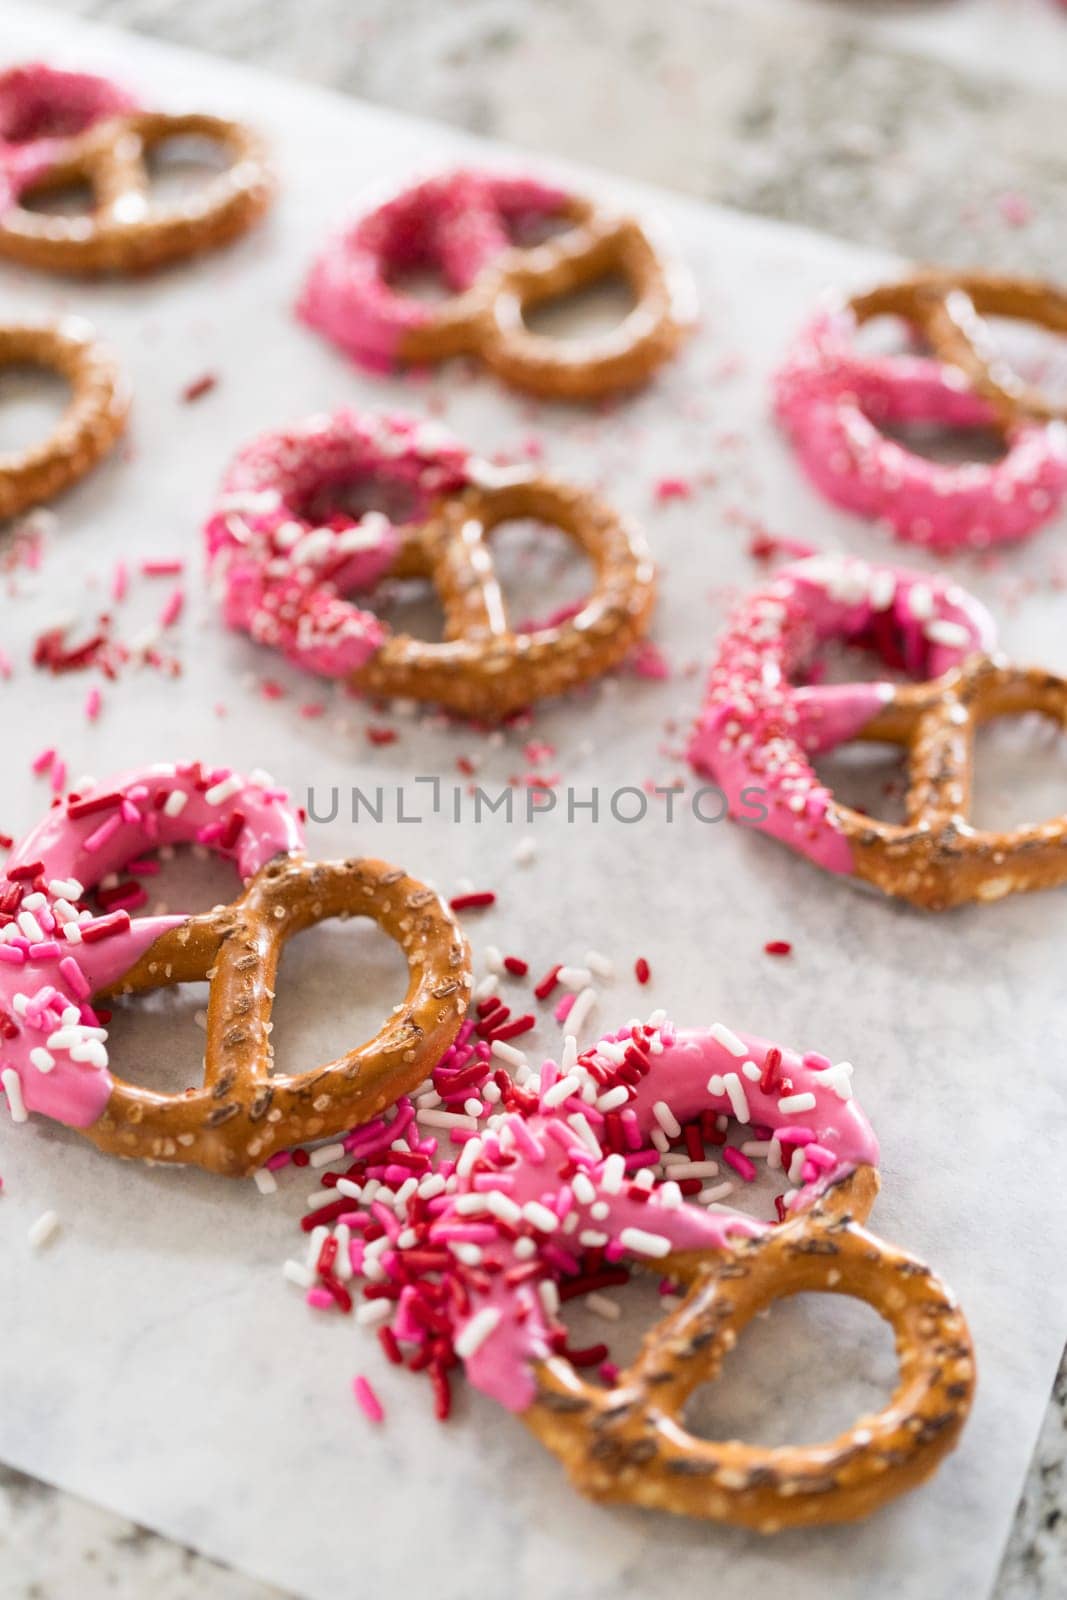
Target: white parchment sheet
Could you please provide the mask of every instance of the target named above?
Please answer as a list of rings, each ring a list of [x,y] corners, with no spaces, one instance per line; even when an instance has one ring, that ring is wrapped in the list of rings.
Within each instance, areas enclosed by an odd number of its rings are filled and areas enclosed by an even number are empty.
[[[676,751],[701,694],[697,673],[733,595],[760,580],[745,521],[877,558],[895,556],[884,533],[828,510],[805,485],[767,415],[766,382],[773,363],[825,284],[869,281],[888,264],[841,244],[585,177],[668,215],[700,284],[704,331],[655,389],[609,416],[532,407],[482,376],[443,373],[417,384],[363,377],[292,319],[289,308],[310,252],[365,184],[455,157],[495,154],[455,134],[176,51],[7,6],[0,53],[13,60],[42,54],[121,73],[151,102],[243,114],[271,136],[282,176],[281,201],[267,226],[229,252],[146,281],[80,286],[0,268],[0,315],[78,308],[117,348],[136,389],[130,445],[61,504],[40,573],[6,578],[2,643],[17,671],[0,689],[4,755],[1,827],[18,834],[48,805],[47,786],[28,769],[42,745],[57,745],[75,775],[186,755],[271,770],[302,799],[342,790],[339,819],[309,828],[314,854],[383,854],[451,891],[463,876],[499,891],[498,906],[468,930],[543,967],[599,947],[628,975],[639,954],[654,968],[645,992],[624,976],[602,994],[598,1022],[615,1027],[642,1006],[663,1005],[682,1023],[726,1022],[855,1062],[857,1092],[882,1138],[884,1190],[871,1220],[884,1236],[928,1257],[958,1291],[971,1320],[981,1366],[978,1405],[959,1451],[928,1486],[862,1525],[776,1539],[582,1503],[519,1422],[464,1390],[448,1428],[434,1423],[425,1381],[387,1367],[373,1338],[349,1322],[311,1314],[281,1276],[312,1175],[284,1174],[280,1195],[263,1200],[251,1184],[119,1165],[57,1127],[0,1125],[0,1457],[309,1597],[417,1592],[458,1600],[468,1596],[753,1595],[911,1600],[988,1593],[1067,1328],[1061,1213],[1064,1139],[1063,892],[927,918],[833,880],[763,838],[684,816],[630,825],[587,817],[454,825],[410,779],[438,773],[450,795],[459,757],[476,757],[488,788],[528,771],[555,772],[581,792],[668,781],[685,771]],[[543,711],[495,744],[470,729],[397,718],[398,742],[375,748],[364,729],[383,718],[223,633],[202,586],[198,530],[225,462],[255,432],[345,402],[430,408],[486,454],[538,436],[550,471],[596,482],[647,528],[664,576],[654,635],[676,669],[667,683],[627,678]],[[883,1396],[893,1367],[879,1323],[854,1307],[819,1303],[776,1311],[726,1373],[715,1415],[765,1440],[822,1436]],[[126,670],[93,726],[83,717],[86,677],[47,677],[28,666],[33,636],[64,612],[93,620],[115,560],[186,555],[189,605],[175,636],[182,678]],[[277,1041],[285,1065],[310,1064],[372,1029],[399,993],[397,962],[352,929],[305,936],[283,968]],[[1067,670],[1066,599],[1056,584],[1065,520],[992,569],[958,568],[1002,616],[1004,640],[1018,655]],[[156,1084],[195,1064],[202,1040],[187,1008],[174,1005],[115,1039],[115,1065]],[[121,618],[127,635],[160,611],[168,585],[137,579]],[[386,787],[389,821],[353,826],[345,815],[350,786]],[[353,1407],[348,1383],[357,1369],[372,1377],[389,1413],[377,1431]],[[31,1253],[25,1230],[48,1207],[60,1213],[63,1231],[47,1252]],[[655,483],[678,474],[694,483],[691,499],[657,503]],[[206,371],[219,385],[192,406],[179,395]],[[392,786],[405,780],[414,823],[396,822]],[[538,860],[522,869],[512,855],[521,834],[537,839]],[[1045,763],[1044,804],[1064,775],[1049,747]],[[788,962],[762,954],[771,938],[793,941]],[[289,692],[268,703],[258,685],[269,674]],[[1005,802],[1004,764],[984,803]],[[546,1026],[533,1049],[558,1045]]]

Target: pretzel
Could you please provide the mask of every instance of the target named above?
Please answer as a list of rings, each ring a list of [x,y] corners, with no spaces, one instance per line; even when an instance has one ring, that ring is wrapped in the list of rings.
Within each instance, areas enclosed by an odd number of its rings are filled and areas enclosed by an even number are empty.
[[[95,340],[90,325],[78,317],[66,317],[55,323],[0,324],[0,367],[30,366],[54,370],[68,381],[73,393],[68,409],[51,436],[41,444],[17,454],[0,454],[0,518],[11,517],[55,496],[85,475],[111,450],[125,429],[129,405],[128,391],[110,354]]]
[[[143,271],[223,245],[247,230],[267,208],[273,185],[261,140],[241,123],[197,113],[175,115],[140,109],[124,92],[104,81],[35,67],[16,69],[0,79],[0,256],[47,270],[84,274]],[[229,166],[188,199],[160,205],[151,200],[146,160],[154,148],[183,136],[207,140],[227,154]],[[88,215],[52,215],[26,208],[25,199],[85,182],[93,191],[94,207]]]
[[[459,714],[491,720],[504,717],[538,699],[563,692],[616,666],[647,627],[654,598],[654,569],[642,537],[591,494],[523,471],[495,469],[474,459],[444,429],[401,415],[377,417],[342,411],[292,430],[266,435],[243,450],[231,465],[205,532],[210,563],[228,624],[281,651],[299,667],[345,681],[365,693],[436,702]],[[511,625],[493,568],[487,538],[501,521],[532,516],[556,525],[586,553],[596,570],[595,588],[576,614],[521,630]],[[385,576],[430,578],[446,616],[443,643],[391,634],[377,618],[345,598],[350,591],[371,588]],[[358,486],[372,479],[389,492],[403,491],[414,501],[407,523],[397,525],[381,513],[328,515],[328,497],[339,485]]]
[[[297,308],[302,318],[368,369],[385,372],[399,365],[432,363],[461,354],[476,355],[509,384],[551,399],[587,400],[644,384],[658,367],[674,355],[695,317],[695,294],[686,272],[637,219],[608,213],[589,200],[533,177],[460,169],[434,176],[403,190],[363,214],[328,244],[310,271]],[[533,334],[523,320],[530,309],[618,273],[626,277],[637,302],[622,324],[609,333],[562,342]],[[406,269],[438,269],[453,297],[432,307],[394,287],[393,280]],[[561,234],[526,248],[516,241],[531,224],[554,220],[568,224]]]
[[[994,405],[1000,415],[1009,423],[1024,419],[1067,422],[1067,401],[1052,398],[1037,387],[1027,385],[996,352],[983,318],[993,316],[1032,323],[1059,335],[1067,334],[1067,293],[1046,282],[980,273],[960,273],[943,280],[936,278],[923,284],[925,306],[921,324],[930,343],[941,359],[959,368],[972,387]]]
[[[959,548],[981,549],[1026,538],[1056,515],[1067,490],[1067,428],[1041,421],[1041,410],[1016,404],[998,407],[991,399],[997,392],[978,353],[976,316],[966,313],[968,285],[985,311],[1022,316],[1041,310],[1040,319],[1055,327],[1058,307],[1039,302],[1035,286],[1013,285],[1008,292],[999,280],[929,274],[874,290],[820,314],[801,335],[775,380],[775,410],[811,481],[830,501],[867,517],[885,519],[898,538],[944,552]],[[911,423],[999,432],[1005,440],[1005,455],[994,463],[936,464],[883,434],[882,426]],[[867,356],[854,345],[857,327],[876,316],[896,316],[922,332],[938,359],[915,355]],[[976,380],[973,389],[961,381],[961,369]],[[998,367],[998,384],[1008,381]]]
[[[433,890],[378,860],[309,863],[304,856],[300,822],[265,774],[251,778],[194,764],[155,766],[72,796],[55,809],[10,855],[0,898],[0,1060],[9,1109],[18,1121],[33,1111],[78,1129],[104,1152],[240,1176],[259,1169],[279,1148],[336,1135],[373,1116],[423,1078],[459,1030],[470,993],[469,951],[454,919]],[[402,948],[410,968],[407,995],[375,1037],[328,1064],[300,1073],[272,1073],[271,1017],[278,963],[285,940],[326,918],[370,916]],[[113,1076],[97,1001],[205,979],[209,984],[204,1086],[173,1095],[153,1092]],[[235,902],[201,915],[130,917],[146,897],[133,878],[113,886],[112,877],[151,850],[196,842],[235,862],[245,887]],[[103,910],[95,914],[84,899],[96,887]]]
[[[1049,887],[1067,880],[1067,816],[998,833],[974,828],[968,819],[975,730],[990,718],[1036,711],[1067,726],[1067,683],[1049,672],[1014,667],[993,651],[996,630],[985,608],[959,587],[943,580],[847,558],[817,556],[787,567],[741,606],[718,649],[701,715],[689,746],[689,761],[724,787],[735,820],[769,833],[832,872],[850,874],[927,910],[999,899],[1010,893]],[[855,738],[901,744],[908,752],[910,780],[905,823],[885,824],[841,804],[814,774],[809,758]],[[884,682],[795,687],[794,680],[816,663],[819,648],[834,638],[873,646],[888,664],[922,681],[910,684]]]
[[[387,1231],[388,1249],[352,1242],[352,1267],[399,1289],[389,1324],[393,1340],[412,1347],[411,1367],[462,1359],[470,1382],[516,1414],[562,1459],[577,1487],[594,1496],[737,1523],[764,1531],[859,1518],[926,1478],[955,1444],[970,1409],[975,1365],[967,1326],[949,1292],[923,1264],[877,1239],[862,1227],[877,1191],[878,1142],[852,1096],[850,1064],[773,1045],[722,1026],[678,1031],[659,1013],[646,1024],[632,1023],[578,1056],[571,1039],[565,1062],[506,1090],[502,1109],[433,1178],[435,1202],[410,1194]],[[695,1438],[682,1421],[685,1403],[698,1385],[717,1376],[722,1359],[750,1319],[777,1299],[808,1290],[849,1295],[866,1301],[893,1326],[902,1376],[890,1403],[829,1443],[772,1449]],[[633,1367],[592,1387],[578,1373],[600,1355],[568,1351],[558,1303],[624,1278],[624,1260],[656,1270],[690,1290],[682,1306],[652,1329]],[[727,1117],[737,1119],[773,1169],[789,1170],[779,1227],[727,1206],[694,1203],[682,1191],[714,1180],[698,1199],[715,1202],[731,1188],[716,1181],[726,1171],[751,1181],[756,1161],[725,1141]],[[408,1120],[404,1148],[423,1149]],[[439,1070],[434,1085],[445,1096],[449,1081]],[[456,1065],[465,1085],[473,1069]]]

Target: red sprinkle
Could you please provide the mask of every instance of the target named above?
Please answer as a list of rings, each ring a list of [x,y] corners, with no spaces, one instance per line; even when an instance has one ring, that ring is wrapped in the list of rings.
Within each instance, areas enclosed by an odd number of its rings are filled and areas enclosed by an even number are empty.
[[[449,901],[452,910],[457,911],[486,908],[495,904],[496,896],[494,892],[487,891],[458,895]]]
[[[219,380],[216,374],[208,372],[198,378],[189,382],[183,389],[181,393],[181,398],[184,403],[192,403],[212,391],[217,385]]]
[[[537,999],[545,1001],[558,984],[558,976],[563,963],[556,963],[535,987],[534,992]]]
[[[770,1094],[777,1088],[779,1081],[779,1074],[782,1058],[781,1050],[776,1046],[771,1046],[767,1051],[759,1083],[760,1091],[765,1094]]]
[[[511,976],[522,977],[528,973],[529,967],[528,963],[520,958],[512,956],[505,956],[503,964],[505,969]]]
[[[70,819],[75,820],[107,810],[112,810],[123,803],[123,797],[117,790],[103,794],[70,802],[67,809],[67,814]]]
[[[366,737],[373,746],[386,746],[398,741],[399,735],[396,730],[388,727],[380,726],[368,726],[365,730]]]
[[[651,974],[650,967],[648,961],[642,957],[635,962],[635,975],[638,982],[643,985],[648,984]]]
[[[790,942],[783,940],[774,940],[766,943],[763,950],[769,955],[778,957],[782,957],[790,955],[792,951],[792,946]]]

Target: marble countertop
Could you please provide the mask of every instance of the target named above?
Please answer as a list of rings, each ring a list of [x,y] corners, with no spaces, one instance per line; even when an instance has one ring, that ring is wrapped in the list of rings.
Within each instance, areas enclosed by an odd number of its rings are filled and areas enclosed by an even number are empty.
[[[1062,277],[1062,218],[1067,212],[1067,154],[1062,137],[1062,89],[1067,88],[1067,21],[1054,30],[1055,0],[945,0],[881,5],[862,0],[679,0],[670,8],[650,8],[638,0],[333,0],[52,0],[53,7],[233,57],[535,149],[563,154],[740,208],[805,224],[924,259],[970,262]],[[153,1596],[162,1600],[264,1600],[273,1592],[152,1534],[0,1465],[0,1597],[4,1600]],[[1035,1452],[994,1600],[1051,1600],[1061,1593],[1067,1546],[1067,1356]]]

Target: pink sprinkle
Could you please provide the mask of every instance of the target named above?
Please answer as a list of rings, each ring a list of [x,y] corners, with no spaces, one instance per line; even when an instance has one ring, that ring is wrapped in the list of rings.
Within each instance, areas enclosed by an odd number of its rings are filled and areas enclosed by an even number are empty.
[[[116,601],[122,601],[127,594],[129,581],[128,569],[125,563],[120,560],[116,565],[114,570],[111,590],[112,598]]]
[[[73,957],[68,955],[59,962],[59,970],[73,993],[80,999],[88,998],[91,992],[91,987],[84,973],[78,963]]]
[[[49,747],[42,750],[32,761],[31,767],[34,774],[41,775],[52,768],[56,758],[56,749]]]
[[[180,575],[184,569],[184,561],[178,557],[169,559],[147,560],[141,563],[141,573],[147,577],[174,576]]]
[[[0,962],[12,965],[25,965],[25,951],[17,946],[6,943],[0,943]]]
[[[324,716],[326,709],[326,705],[322,702],[309,702],[300,706],[299,713],[301,717],[307,720],[314,720]]]
[[[329,1310],[335,1303],[329,1291],[319,1286],[315,1286],[308,1291],[306,1297],[306,1303],[314,1309],[323,1310]]]
[[[722,1156],[724,1161],[747,1182],[753,1182],[756,1176],[756,1169],[754,1163],[740,1151],[734,1147],[727,1145],[722,1148]]]
[[[632,650],[627,658],[627,667],[636,676],[655,681],[661,681],[669,679],[671,675],[670,665],[663,653],[652,641],[646,640]]]
[[[9,656],[3,649],[0,649],[0,677],[6,679],[10,679],[13,674],[13,665]]]
[[[575,993],[569,991],[558,1003],[554,1012],[555,1021],[561,1024],[565,1022],[574,1004],[577,997]]]
[[[172,592],[164,606],[159,619],[160,627],[167,628],[175,624],[180,617],[185,603],[185,594],[183,589],[179,586]]]
[[[999,197],[998,205],[1002,218],[1010,227],[1024,227],[1032,218],[1032,207],[1026,197],[1017,192],[1006,192]]]
[[[691,498],[693,491],[691,481],[682,477],[664,477],[657,482],[654,488],[654,497],[657,503],[663,504],[676,500],[683,500]]]
[[[85,705],[85,716],[91,722],[97,720],[101,711],[102,699],[99,688],[93,686],[88,692]]]
[[[353,1392],[357,1402],[369,1420],[375,1423],[381,1423],[384,1419],[384,1410],[374,1390],[367,1379],[361,1375],[353,1379]]]
[[[92,853],[102,848],[120,828],[122,824],[122,817],[117,813],[112,813],[98,828],[85,839],[83,847],[87,853]]]
[[[54,794],[62,794],[66,786],[68,770],[66,762],[58,758],[53,762],[51,774],[51,787]]]
[[[29,960],[36,962],[43,962],[57,959],[62,953],[62,948],[56,940],[45,940],[30,945],[28,951]]]

